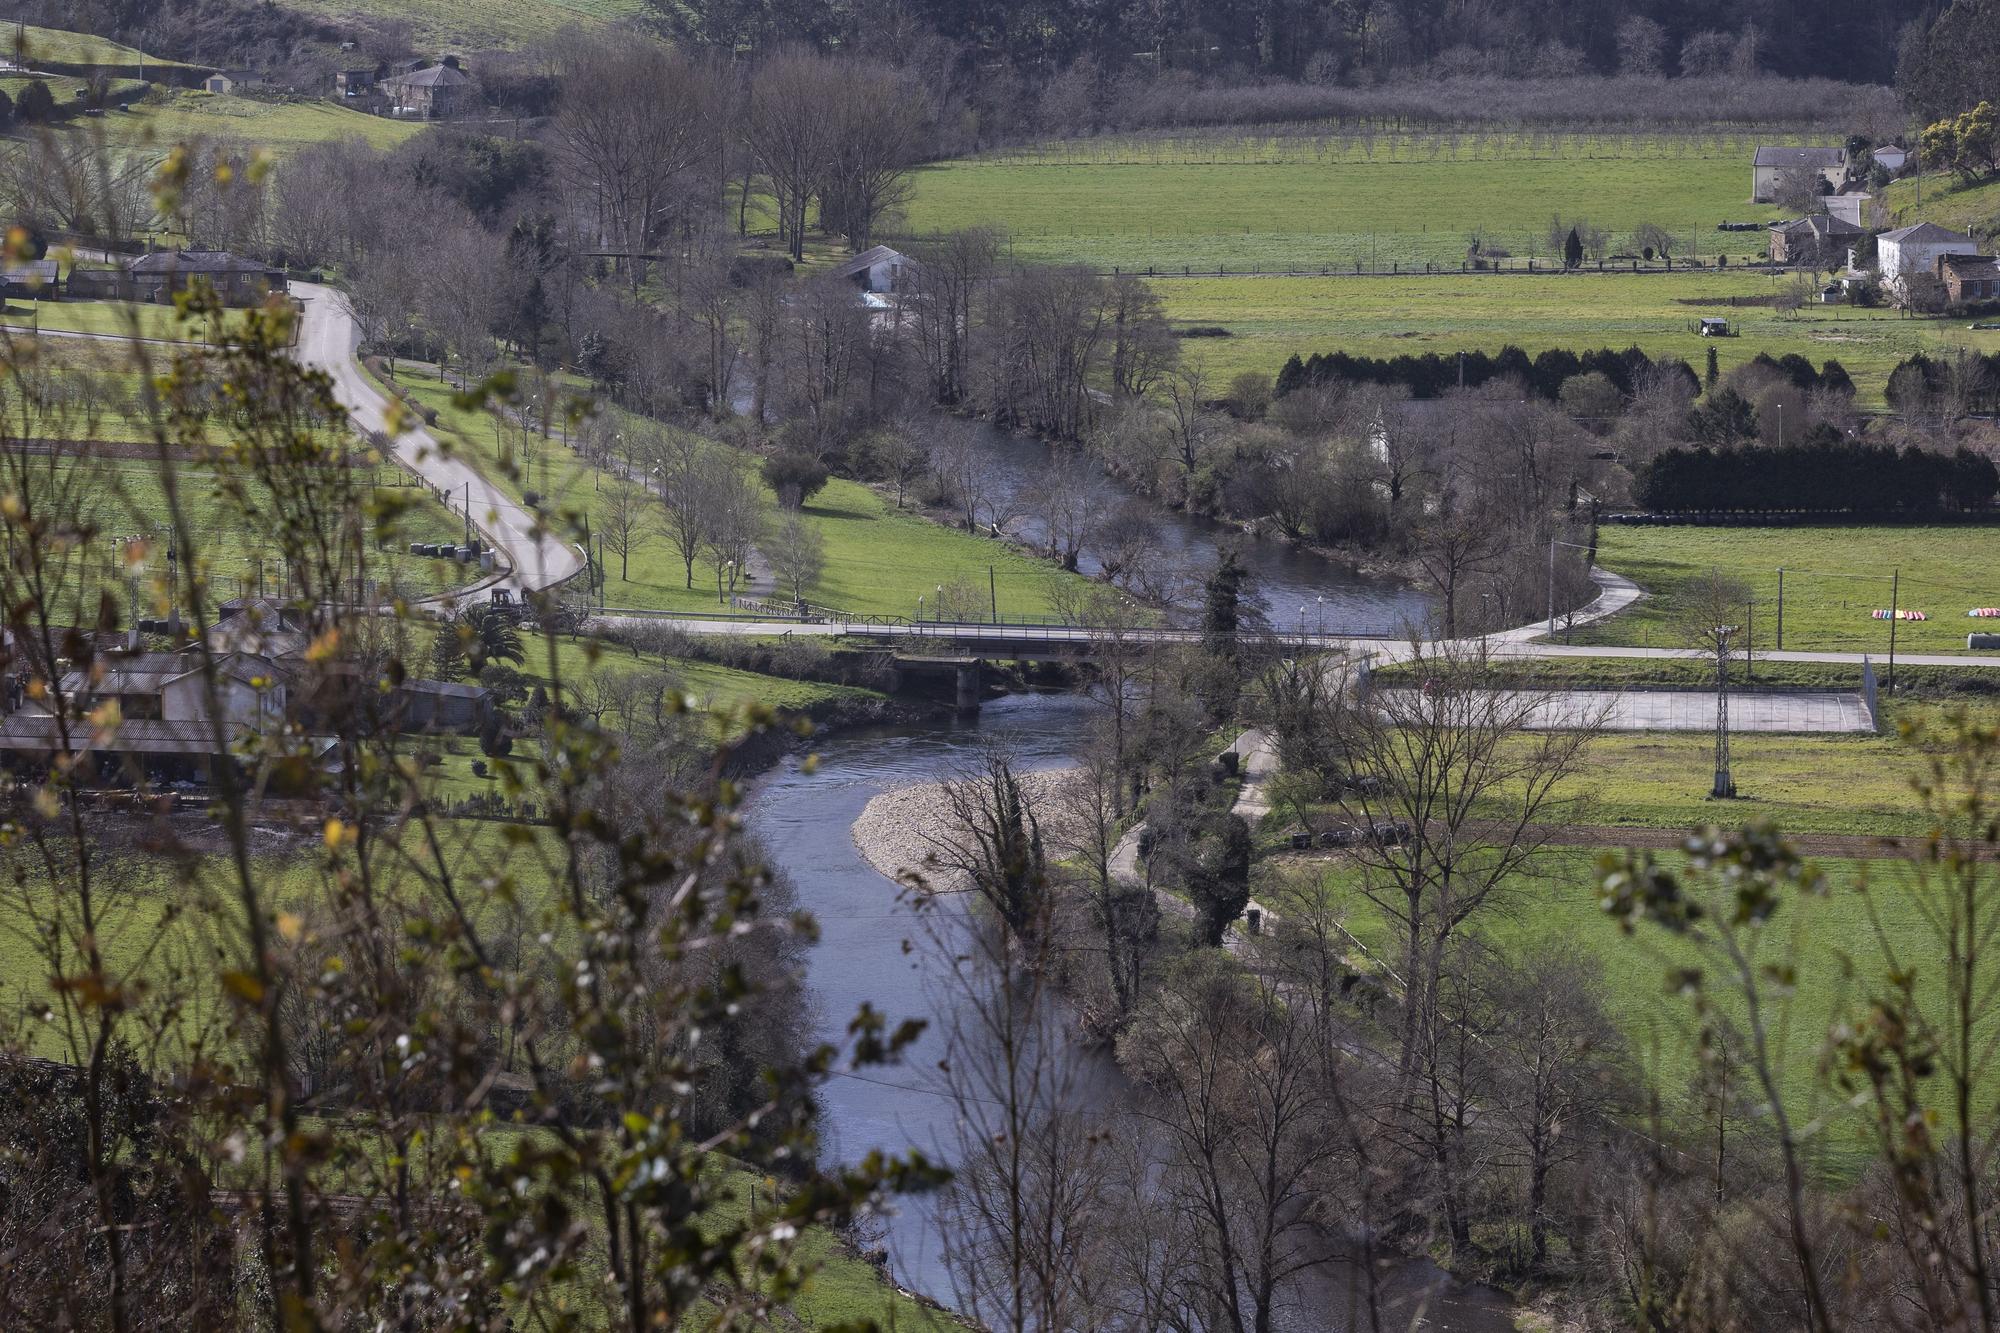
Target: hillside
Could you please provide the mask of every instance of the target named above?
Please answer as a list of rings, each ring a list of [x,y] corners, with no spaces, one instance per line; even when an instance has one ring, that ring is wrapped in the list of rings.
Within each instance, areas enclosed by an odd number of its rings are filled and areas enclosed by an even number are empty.
[[[89,34],[18,23],[8,34],[7,40],[17,62],[36,67],[47,65],[95,65],[122,69],[141,65],[163,69],[192,68],[180,62],[162,59],[128,46]]]
[[[1922,179],[1922,206],[1917,207],[1918,189],[1915,179],[1894,182],[1887,194],[1888,204],[1899,226],[1927,220],[1982,238],[2000,233],[2000,177],[1969,184],[1948,173],[1928,173]]]
[[[355,21],[365,25],[391,19],[409,23],[416,46],[475,51],[482,49],[511,47],[530,40],[546,38],[575,25],[630,19],[644,10],[644,0],[488,0],[285,0],[285,7],[336,22]]]

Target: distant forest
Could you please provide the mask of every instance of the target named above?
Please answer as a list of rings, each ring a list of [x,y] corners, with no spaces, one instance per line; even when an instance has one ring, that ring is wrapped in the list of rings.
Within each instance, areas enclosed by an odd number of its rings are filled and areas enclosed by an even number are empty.
[[[856,44],[890,60],[909,59],[936,39],[1030,74],[1088,60],[1108,74],[1145,67],[1218,74],[1227,71],[1318,82],[1366,83],[1410,74],[1536,77],[1624,73],[1679,75],[1760,72],[1790,77],[1885,83],[1892,79],[1906,26],[1927,23],[1943,7],[1918,0],[1571,0],[901,0],[646,0],[652,20],[669,35],[691,44],[748,52],[800,40],[828,47]],[[10,0],[0,14],[65,27],[83,27],[172,56],[190,56],[230,39],[324,39],[329,25],[266,0]]]

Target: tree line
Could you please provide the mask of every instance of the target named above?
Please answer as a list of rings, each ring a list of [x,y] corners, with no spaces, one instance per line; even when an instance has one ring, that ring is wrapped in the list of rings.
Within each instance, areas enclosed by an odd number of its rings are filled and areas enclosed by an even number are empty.
[[[1924,514],[1985,508],[2000,490],[2000,473],[1990,458],[1962,446],[1950,453],[1846,441],[1809,443],[1719,451],[1706,446],[1668,448],[1653,459],[1636,478],[1633,497],[1647,509],[1662,512],[1745,512],[1797,510],[1867,514]]]

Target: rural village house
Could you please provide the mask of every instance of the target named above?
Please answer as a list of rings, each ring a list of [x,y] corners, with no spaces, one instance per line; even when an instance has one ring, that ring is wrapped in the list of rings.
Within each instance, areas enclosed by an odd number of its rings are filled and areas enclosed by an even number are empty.
[[[1948,302],[1957,305],[1976,303],[2000,299],[2000,261],[1988,256],[1947,253],[1939,256],[1936,262],[1938,275],[1944,285]]]
[[[1770,257],[1774,263],[1831,267],[1845,260],[1846,250],[1857,244],[1865,233],[1861,226],[1830,214],[1816,214],[1773,224],[1769,230]]]
[[[1884,283],[1893,293],[1902,294],[1911,275],[1938,273],[1938,259],[1946,254],[1977,255],[1979,247],[1973,238],[1929,222],[1925,222],[1884,233],[1877,238],[1878,266]]]
[[[1765,203],[1776,199],[1785,172],[1804,167],[1818,173],[1826,183],[1828,191],[1837,190],[1845,179],[1847,168],[1847,156],[1844,147],[1761,146],[1756,150],[1753,162],[1752,202]]]
[[[457,57],[447,56],[440,64],[425,67],[381,81],[379,87],[389,97],[389,112],[393,117],[411,119],[445,119],[461,113],[471,102],[472,80],[458,66]]]
[[[80,299],[125,299],[156,303],[169,303],[176,292],[188,289],[198,278],[206,281],[227,306],[251,306],[262,302],[270,293],[287,291],[288,281],[283,271],[227,251],[173,251],[159,251],[136,258],[121,269],[73,269],[68,282],[69,294]]]

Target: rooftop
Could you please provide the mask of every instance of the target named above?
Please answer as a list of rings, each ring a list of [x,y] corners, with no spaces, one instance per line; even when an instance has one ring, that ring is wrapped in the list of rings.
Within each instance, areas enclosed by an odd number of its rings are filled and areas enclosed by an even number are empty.
[[[451,66],[439,64],[382,81],[389,87],[456,87],[470,82],[469,76],[461,70]]]
[[[1878,240],[1900,244],[1905,242],[1932,243],[1954,243],[1973,244],[1973,238],[1929,222],[1923,222],[1881,234]]]
[[[269,268],[264,264],[224,251],[173,250],[153,252],[133,260],[129,266],[131,273],[265,273]]]
[[[1845,162],[1845,149],[1838,147],[1760,146],[1755,151],[1754,165],[1758,167],[1809,167],[1821,169],[1842,166]]]

